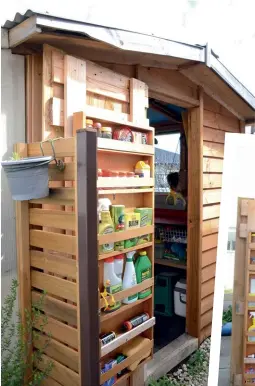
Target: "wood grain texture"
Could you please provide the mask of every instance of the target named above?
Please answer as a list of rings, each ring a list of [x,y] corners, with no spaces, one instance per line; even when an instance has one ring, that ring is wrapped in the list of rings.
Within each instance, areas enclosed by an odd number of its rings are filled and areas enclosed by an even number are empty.
[[[226,132],[212,128],[204,126],[203,132],[204,134],[204,141],[211,142],[219,143],[220,144],[224,144],[225,142],[225,136]]]
[[[221,189],[209,189],[207,190],[203,190],[203,205],[208,205],[218,203],[222,202],[221,201]]]
[[[209,235],[214,233],[218,233],[219,229],[219,218],[213,218],[215,219],[210,219],[203,221],[202,228],[202,235],[204,236]]]
[[[29,220],[30,224],[34,225],[43,226],[61,229],[75,230],[75,214],[71,212],[67,212],[54,210],[45,209],[41,209],[33,208],[35,209],[30,209],[29,214]]]
[[[49,250],[54,250],[54,251],[66,253],[74,255],[76,254],[75,242],[75,238],[74,236],[55,233],[37,230],[30,230],[30,244],[35,247],[48,249]]]
[[[208,173],[204,173],[203,176],[203,187],[204,189],[215,188],[221,188],[222,186],[222,174],[220,173],[212,173],[214,174]]]
[[[203,235],[202,242],[202,250],[203,252],[208,250],[211,249],[216,248],[218,244],[218,233],[210,235],[204,236]]]
[[[211,263],[213,264],[208,265],[202,269],[202,282],[204,282],[210,279],[215,277],[216,263]]]
[[[239,120],[235,117],[226,116],[206,110],[204,110],[204,126],[214,128],[219,130],[238,133],[239,131]]]
[[[215,278],[213,278],[207,281],[202,284],[201,293],[201,299],[203,299],[210,295],[214,293],[214,290]]]
[[[206,297],[201,300],[201,314],[203,314],[208,311],[214,308],[213,307],[214,294],[212,294]]]
[[[55,254],[50,254],[50,253],[33,250],[31,250],[30,255],[31,267],[38,268],[38,269],[47,270],[52,273],[60,275],[70,277],[68,278],[76,279],[77,269],[77,264],[76,260],[59,255]]]
[[[220,204],[215,204],[217,205],[212,205],[204,206],[203,209],[203,220],[207,220],[217,218],[219,218],[220,214]]]
[[[224,158],[224,144],[220,143],[216,143],[212,141],[211,142],[207,141],[204,140],[203,145],[203,155],[209,157],[220,158],[220,159]]]
[[[207,266],[216,262],[217,253],[217,249],[216,247],[209,250],[204,251],[202,257],[202,268],[203,268]]]

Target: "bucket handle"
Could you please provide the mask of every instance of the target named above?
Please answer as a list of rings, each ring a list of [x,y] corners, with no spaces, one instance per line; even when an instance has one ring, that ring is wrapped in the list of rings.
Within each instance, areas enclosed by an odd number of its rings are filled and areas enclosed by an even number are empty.
[[[60,137],[59,138],[49,139],[40,142],[40,148],[43,156],[44,156],[43,145],[44,144],[42,143],[49,142],[52,148],[53,156],[54,159],[57,167],[60,171],[63,171],[65,168],[65,163],[61,160],[57,160],[54,145],[54,141],[64,138]]]

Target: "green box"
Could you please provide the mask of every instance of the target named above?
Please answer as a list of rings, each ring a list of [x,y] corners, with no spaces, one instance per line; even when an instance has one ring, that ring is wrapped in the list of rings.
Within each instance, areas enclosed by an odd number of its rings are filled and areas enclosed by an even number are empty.
[[[174,289],[175,285],[178,280],[179,274],[174,272],[166,272],[158,274],[155,278],[154,299],[154,310],[155,314],[162,315],[170,317],[174,315]]]

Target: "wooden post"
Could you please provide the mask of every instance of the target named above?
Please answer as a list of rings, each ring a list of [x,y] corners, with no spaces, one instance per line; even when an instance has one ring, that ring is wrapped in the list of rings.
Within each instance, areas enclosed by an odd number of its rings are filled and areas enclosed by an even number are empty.
[[[188,195],[189,199],[188,204],[188,236],[187,271],[187,332],[192,336],[199,337],[200,329],[201,290],[201,268],[202,246],[202,175],[203,145],[203,95],[201,89],[200,94],[200,106],[189,110],[188,129]],[[194,277],[198,278],[195,281],[196,285],[194,285]]]
[[[97,135],[95,131],[78,130],[76,139],[77,161],[77,192],[76,205],[77,229],[76,233],[77,237],[77,247],[78,275],[77,279],[79,291],[78,298],[79,344],[80,362],[80,382],[81,386],[100,386],[99,355],[99,335],[98,272],[97,249]]]

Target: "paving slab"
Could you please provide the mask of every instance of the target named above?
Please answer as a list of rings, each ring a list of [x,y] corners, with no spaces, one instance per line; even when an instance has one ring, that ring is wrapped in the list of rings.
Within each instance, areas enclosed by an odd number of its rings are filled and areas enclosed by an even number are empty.
[[[222,337],[221,342],[220,362],[219,367],[219,371],[218,386],[229,386],[230,384],[230,363],[231,343],[231,336],[229,337]]]

